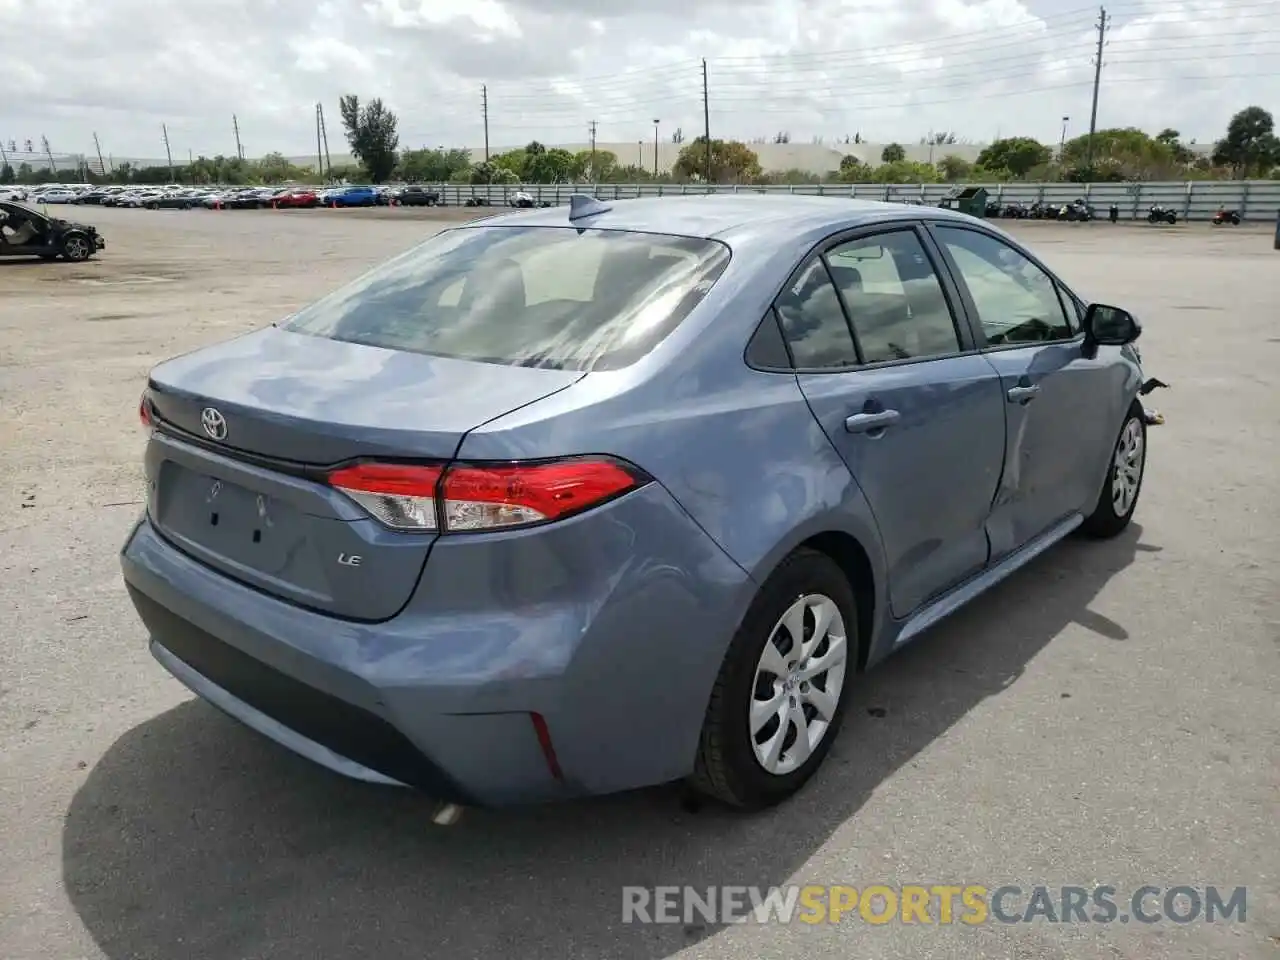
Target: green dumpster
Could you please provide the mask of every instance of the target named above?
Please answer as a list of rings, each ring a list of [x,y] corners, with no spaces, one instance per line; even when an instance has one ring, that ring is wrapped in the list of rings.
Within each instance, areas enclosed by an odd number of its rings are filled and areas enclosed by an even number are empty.
[[[954,193],[950,206],[960,212],[980,218],[985,216],[988,199],[988,191],[982,186],[968,186]]]

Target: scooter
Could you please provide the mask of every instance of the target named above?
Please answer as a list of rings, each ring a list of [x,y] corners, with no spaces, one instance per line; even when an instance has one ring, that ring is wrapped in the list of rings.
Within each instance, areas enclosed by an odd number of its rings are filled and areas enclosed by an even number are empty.
[[[1177,220],[1177,214],[1171,209],[1167,208],[1159,204],[1150,207],[1148,212],[1147,219],[1148,223],[1159,223],[1176,224]]]
[[[1237,211],[1224,208],[1220,208],[1211,220],[1212,225],[1220,225],[1228,223],[1232,225],[1239,225],[1241,221],[1241,217]]]

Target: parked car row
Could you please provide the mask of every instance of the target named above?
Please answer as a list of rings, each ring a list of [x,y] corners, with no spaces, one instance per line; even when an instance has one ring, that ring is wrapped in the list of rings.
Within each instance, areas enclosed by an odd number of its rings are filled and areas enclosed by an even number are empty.
[[[84,204],[117,207],[159,209],[240,209],[385,206],[393,204],[432,206],[442,203],[439,192],[417,185],[387,186],[341,185],[325,188],[300,185],[258,187],[240,186],[134,186],[114,185],[97,187],[84,184],[46,185],[29,189],[13,188],[2,198],[39,204]]]

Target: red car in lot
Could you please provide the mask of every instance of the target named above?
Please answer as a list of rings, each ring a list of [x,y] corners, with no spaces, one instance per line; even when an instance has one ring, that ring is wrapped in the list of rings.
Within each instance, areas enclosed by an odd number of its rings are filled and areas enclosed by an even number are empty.
[[[273,195],[271,201],[276,207],[291,208],[311,208],[318,205],[318,198],[316,192],[310,189],[290,188]]]

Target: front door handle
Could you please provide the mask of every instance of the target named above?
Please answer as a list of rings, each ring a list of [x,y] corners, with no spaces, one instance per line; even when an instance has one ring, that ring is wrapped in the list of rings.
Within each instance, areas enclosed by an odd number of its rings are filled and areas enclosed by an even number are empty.
[[[1040,391],[1039,385],[1020,385],[1011,388],[1007,391],[1007,395],[1009,402],[1021,404],[1025,404],[1035,399]]]
[[[898,411],[889,409],[871,413],[860,413],[849,416],[845,421],[845,430],[851,433],[869,433],[883,430],[899,422],[900,416]]]

